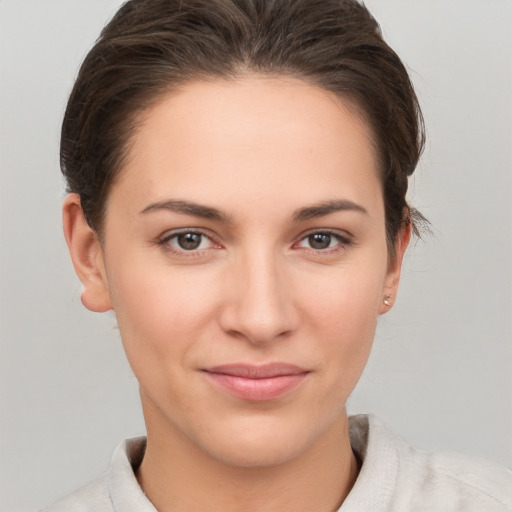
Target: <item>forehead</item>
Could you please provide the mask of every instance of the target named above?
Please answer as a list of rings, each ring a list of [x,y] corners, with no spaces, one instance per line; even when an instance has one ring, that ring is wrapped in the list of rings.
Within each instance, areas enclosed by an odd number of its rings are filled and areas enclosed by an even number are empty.
[[[155,200],[177,195],[192,196],[194,200],[212,202],[213,193],[221,200],[235,191],[263,197],[276,196],[276,192],[295,190],[304,202],[314,202],[334,193],[333,186],[341,194],[364,195],[365,190],[373,192],[380,187],[371,132],[352,104],[323,89],[296,79],[283,77],[277,78],[251,76],[242,79],[229,81],[219,80],[188,83],[163,97],[148,110],[134,135],[126,163],[114,188],[130,182],[139,197],[148,196]]]

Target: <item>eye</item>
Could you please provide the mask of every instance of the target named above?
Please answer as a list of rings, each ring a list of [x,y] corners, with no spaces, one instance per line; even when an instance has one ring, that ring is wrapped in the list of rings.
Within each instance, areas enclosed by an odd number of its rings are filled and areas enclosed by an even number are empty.
[[[350,244],[350,240],[348,238],[336,233],[329,231],[320,231],[311,233],[299,241],[298,246],[302,248],[311,249],[318,251],[325,251],[329,249],[334,249],[338,247],[343,247]]]
[[[171,234],[167,236],[160,241],[160,244],[167,247],[175,252],[191,252],[204,250],[215,246],[214,242],[207,236],[203,233],[195,231],[183,231]]]

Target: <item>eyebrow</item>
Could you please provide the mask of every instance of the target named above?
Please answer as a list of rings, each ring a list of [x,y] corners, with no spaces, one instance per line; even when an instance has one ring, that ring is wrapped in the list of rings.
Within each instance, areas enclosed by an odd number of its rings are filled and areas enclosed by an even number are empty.
[[[298,222],[320,217],[326,216],[333,213],[341,211],[353,211],[368,215],[368,211],[362,206],[350,200],[330,200],[296,210],[293,215],[293,221]]]
[[[145,214],[158,211],[170,211],[175,213],[187,215],[228,223],[230,222],[229,216],[215,208],[188,201],[178,200],[166,200],[160,202],[152,203],[141,211],[140,214]]]
[[[215,208],[193,202],[181,200],[166,200],[150,204],[139,213],[144,214],[159,211],[170,211],[175,213],[193,216],[226,223],[230,223],[231,219],[227,214]],[[354,211],[369,215],[366,209],[360,205],[349,200],[331,200],[298,209],[294,213],[292,217],[294,222],[299,222],[328,215],[340,211]]]

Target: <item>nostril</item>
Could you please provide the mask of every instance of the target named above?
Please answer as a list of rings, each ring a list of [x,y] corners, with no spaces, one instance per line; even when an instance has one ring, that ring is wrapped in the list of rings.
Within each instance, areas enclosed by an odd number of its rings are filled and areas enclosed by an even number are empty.
[[[298,315],[295,315],[290,305],[282,304],[279,306],[274,305],[271,310],[263,311],[254,307],[254,304],[235,303],[225,307],[220,317],[220,325],[224,332],[230,336],[237,339],[244,339],[254,344],[260,344],[271,343],[288,338],[296,328]]]

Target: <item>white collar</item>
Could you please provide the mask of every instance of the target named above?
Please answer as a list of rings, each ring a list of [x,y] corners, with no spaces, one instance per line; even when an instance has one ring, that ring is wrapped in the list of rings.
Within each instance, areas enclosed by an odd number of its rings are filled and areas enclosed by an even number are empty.
[[[386,428],[381,422],[371,415],[357,415],[349,418],[349,429],[352,448],[359,456],[362,461],[361,470],[354,486],[338,512],[359,512],[363,510],[371,510],[375,512],[389,510],[396,484],[399,464],[399,448],[407,445]],[[109,495],[115,512],[157,512],[140,487],[134,473],[134,468],[138,467],[143,457],[146,445],[146,437],[126,439],[116,449],[107,475]]]

